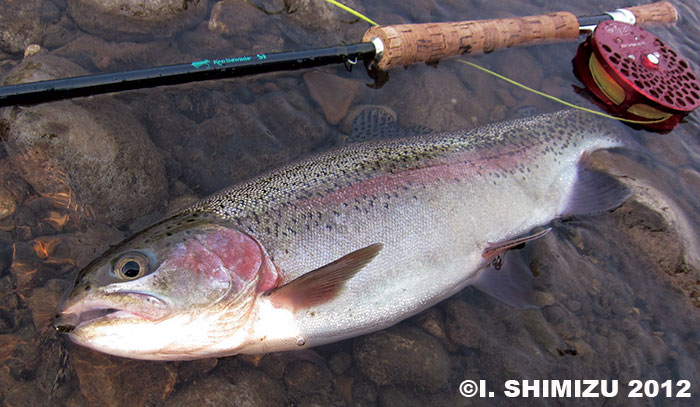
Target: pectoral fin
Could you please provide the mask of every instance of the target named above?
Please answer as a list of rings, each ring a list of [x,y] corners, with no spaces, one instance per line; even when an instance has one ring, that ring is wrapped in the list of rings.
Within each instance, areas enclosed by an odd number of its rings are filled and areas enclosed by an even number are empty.
[[[288,283],[272,290],[266,294],[275,306],[289,308],[294,310],[306,308],[326,302],[335,297],[346,282],[375,258],[384,246],[380,242],[355,251],[344,256],[326,265],[307,273]]]

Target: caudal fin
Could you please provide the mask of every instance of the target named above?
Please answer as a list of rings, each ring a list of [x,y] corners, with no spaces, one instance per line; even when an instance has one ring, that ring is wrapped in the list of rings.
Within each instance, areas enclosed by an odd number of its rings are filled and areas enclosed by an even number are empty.
[[[590,168],[589,159],[585,154],[579,163],[577,174],[577,178],[568,201],[562,214],[563,217],[574,215],[585,215],[597,213],[614,209],[622,205],[631,195],[632,191],[613,176],[597,170]]]

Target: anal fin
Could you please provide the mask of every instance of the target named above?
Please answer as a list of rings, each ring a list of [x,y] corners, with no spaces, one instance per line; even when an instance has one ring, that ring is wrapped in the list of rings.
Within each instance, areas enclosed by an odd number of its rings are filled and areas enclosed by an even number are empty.
[[[276,306],[288,308],[295,310],[302,308],[306,308],[326,302],[335,297],[346,282],[375,258],[384,246],[380,243],[376,243],[348,254],[326,265],[307,273],[284,285],[274,289],[266,294],[271,302]]]

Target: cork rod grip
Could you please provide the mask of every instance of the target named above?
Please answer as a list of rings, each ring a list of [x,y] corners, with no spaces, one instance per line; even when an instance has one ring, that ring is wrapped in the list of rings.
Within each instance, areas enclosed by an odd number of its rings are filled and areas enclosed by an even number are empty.
[[[443,23],[410,24],[372,27],[363,35],[363,42],[368,42],[378,37],[384,45],[383,55],[378,62],[378,67],[384,70],[392,67],[409,65],[418,62],[434,62],[447,57],[459,55],[493,51],[514,46],[563,40],[576,40],[579,34],[579,25],[575,16],[567,12],[559,12],[546,15],[517,18]]]
[[[636,21],[635,25],[644,26],[670,24],[676,23],[678,17],[676,8],[669,2],[662,1],[646,5],[625,8],[630,11],[635,15]]]
[[[380,39],[384,47],[383,54],[376,65],[383,70],[398,66],[404,66],[419,62],[435,62],[441,59],[453,56],[486,52],[517,46],[566,40],[577,40],[579,35],[579,24],[576,16],[567,12],[559,12],[545,15],[528,17],[443,23],[410,24],[373,27],[366,31],[363,37],[363,42],[369,42],[376,38]],[[636,25],[645,26],[660,24],[671,24],[677,22],[677,12],[673,4],[664,1],[645,5],[626,8],[635,15]]]

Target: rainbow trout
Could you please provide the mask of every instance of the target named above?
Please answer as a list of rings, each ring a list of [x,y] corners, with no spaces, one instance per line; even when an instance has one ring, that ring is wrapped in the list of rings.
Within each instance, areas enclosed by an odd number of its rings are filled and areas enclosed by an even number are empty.
[[[608,175],[586,167],[588,152],[622,145],[620,137],[591,116],[575,112],[561,112],[464,131],[360,142],[310,157],[226,189],[146,229],[105,253],[81,271],[54,324],[78,343],[103,352],[131,358],[158,360],[183,360],[227,355],[302,349],[382,329],[426,309],[471,284],[510,303],[523,306],[503,281],[518,270],[502,257],[506,251],[543,235],[552,219],[573,214],[591,213],[616,207],[626,199],[630,191]],[[377,123],[365,127],[376,132]]]

